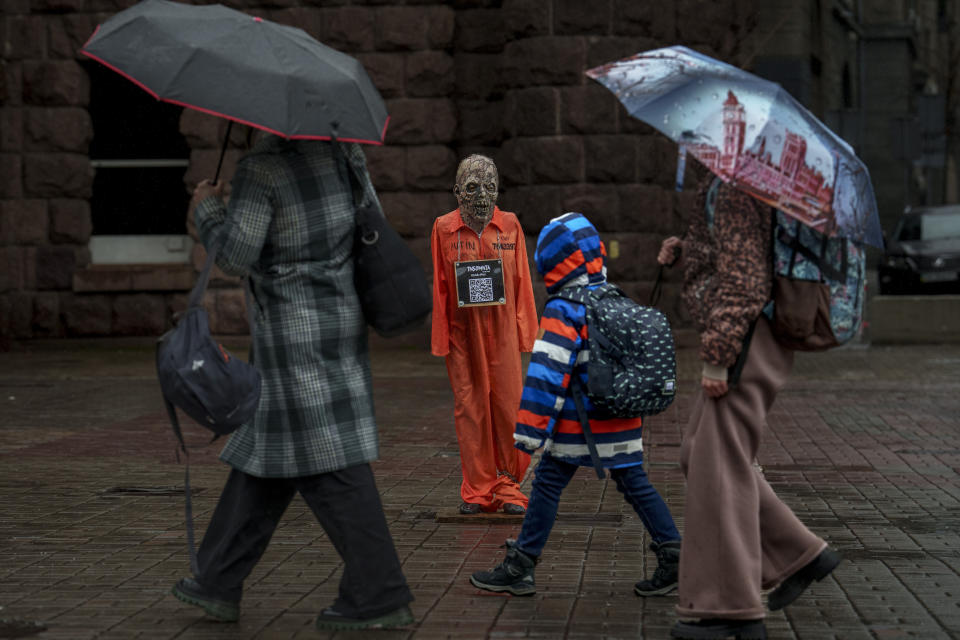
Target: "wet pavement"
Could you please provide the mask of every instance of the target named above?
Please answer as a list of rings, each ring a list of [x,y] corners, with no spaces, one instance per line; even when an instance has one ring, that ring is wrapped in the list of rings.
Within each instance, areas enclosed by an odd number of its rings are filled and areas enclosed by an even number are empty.
[[[637,599],[632,584],[656,566],[643,527],[612,485],[581,469],[562,498],[560,515],[536,573],[538,592],[532,599],[489,594],[469,586],[468,574],[499,561],[503,539],[517,535],[518,523],[445,518],[458,503],[459,461],[452,419],[452,400],[443,363],[420,348],[379,342],[373,354],[376,401],[382,448],[375,470],[391,529],[413,591],[416,624],[398,630],[321,634],[312,627],[314,615],[334,598],[341,569],[339,558],[300,498],[296,498],[247,585],[239,624],[216,624],[168,594],[170,586],[188,571],[181,492],[183,476],[154,377],[151,340],[124,339],[93,341],[36,341],[0,354],[0,638],[90,639],[452,638],[667,638],[676,597]],[[791,606],[767,618],[770,639],[960,638],[960,346],[857,347],[798,357],[792,380],[776,402],[759,460],[768,481],[804,521],[845,555],[845,563]],[[695,376],[695,352],[680,351],[682,394],[667,412],[647,421],[644,437],[648,471],[683,528],[683,484],[677,461]],[[215,445],[191,453],[197,527],[204,529],[226,475]],[[195,429],[191,441],[203,445],[203,432]]]

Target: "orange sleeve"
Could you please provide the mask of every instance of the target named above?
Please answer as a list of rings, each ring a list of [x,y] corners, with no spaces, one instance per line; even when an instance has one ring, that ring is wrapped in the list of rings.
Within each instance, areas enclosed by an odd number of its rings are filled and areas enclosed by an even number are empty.
[[[516,297],[517,325],[520,349],[523,352],[531,352],[538,333],[538,320],[530,272],[525,236],[518,220],[517,221],[517,245],[515,254],[517,278]]]
[[[449,295],[448,278],[443,256],[442,241],[439,233],[439,217],[434,223],[431,238],[431,247],[433,267],[433,296],[431,342],[431,353],[436,356],[446,356],[449,352],[449,337],[448,300]]]

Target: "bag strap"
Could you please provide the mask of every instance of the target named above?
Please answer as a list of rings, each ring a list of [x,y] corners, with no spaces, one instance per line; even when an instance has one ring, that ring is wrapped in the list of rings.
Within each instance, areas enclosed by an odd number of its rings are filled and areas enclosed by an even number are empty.
[[[169,401],[165,395],[161,394],[165,405],[170,423],[178,445],[176,451],[178,463],[181,451],[183,453],[185,469],[184,489],[185,499],[185,521],[191,570],[194,576],[199,575],[198,558],[196,548],[192,504],[192,493],[190,483],[190,467],[189,452],[176,411],[176,407]],[[218,250],[215,245],[208,253],[202,270],[188,300],[188,308],[201,307],[203,298],[207,288]],[[244,279],[244,291],[249,328],[252,338],[256,327],[254,304],[249,277]],[[254,363],[254,344],[251,340],[248,362]],[[158,342],[156,354],[159,369],[160,346],[162,342]],[[220,438],[218,434],[213,437],[208,445]]]
[[[583,401],[580,381],[575,372],[571,376],[572,380],[571,387],[573,397],[579,420],[582,427],[584,436],[595,471],[599,479],[603,480],[607,477],[597,450],[595,440],[589,425],[589,419],[586,412]]]
[[[373,201],[367,191],[366,187],[358,169],[350,160],[344,152],[337,137],[334,135],[330,137],[334,159],[341,181],[348,184],[354,205],[358,213],[373,208]],[[343,165],[347,166],[347,171],[344,177]],[[359,192],[360,202],[356,201]],[[357,226],[361,226],[361,220]]]
[[[180,452],[182,451],[185,463],[185,478],[184,482],[185,504],[185,521],[187,537],[187,541],[191,570],[194,576],[199,576],[199,566],[195,542],[192,503],[192,494],[190,484],[190,469],[189,452],[184,439],[175,406],[167,398],[162,394],[172,428],[179,446],[176,450],[178,462]],[[160,345],[158,341],[157,358],[159,363]]]
[[[776,239],[792,251],[791,262],[789,274],[792,275],[793,261],[798,253],[816,265],[823,275],[835,281],[843,281],[846,277],[846,272],[848,268],[848,260],[845,243],[842,248],[841,265],[839,271],[826,259],[827,245],[829,240],[825,235],[821,245],[819,254],[802,243],[799,238],[800,231],[798,227],[797,236],[792,236],[780,226]]]
[[[202,306],[203,297],[207,289],[211,273],[218,252],[218,248],[215,244],[211,249],[208,250],[204,265],[192,290],[188,299],[188,308],[198,307]]]
[[[219,249],[215,245],[208,252],[202,269],[188,299],[188,304],[187,308],[202,307],[203,298],[208,286],[212,270]],[[245,304],[250,335],[252,339],[256,329],[256,316],[254,312],[254,298],[252,292],[251,280],[249,276],[243,280]],[[254,363],[254,342],[251,340],[248,362]]]
[[[753,336],[759,316],[751,322],[743,340],[740,352],[734,364],[728,368],[728,387],[732,389],[737,386],[747,359]]]

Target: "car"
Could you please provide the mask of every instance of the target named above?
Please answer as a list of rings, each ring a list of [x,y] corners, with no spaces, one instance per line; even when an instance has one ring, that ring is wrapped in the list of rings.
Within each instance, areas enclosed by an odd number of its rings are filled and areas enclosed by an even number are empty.
[[[960,204],[917,208],[908,208],[898,222],[878,266],[878,282],[880,295],[960,293]]]

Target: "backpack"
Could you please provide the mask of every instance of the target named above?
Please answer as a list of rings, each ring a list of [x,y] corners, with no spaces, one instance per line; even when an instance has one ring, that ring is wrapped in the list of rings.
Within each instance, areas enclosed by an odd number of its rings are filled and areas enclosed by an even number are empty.
[[[612,283],[604,283],[592,289],[584,287],[567,287],[550,296],[576,302],[585,305],[588,332],[587,395],[597,410],[612,417],[634,417],[655,415],[665,410],[674,400],[676,393],[676,366],[674,338],[667,317],[655,308],[639,305]]]
[[[773,285],[772,303],[766,311],[772,322],[773,333],[780,344],[792,350],[807,351],[821,351],[844,344],[857,335],[862,325],[865,275],[865,248],[848,238],[827,236],[776,209],[772,223]]]
[[[236,358],[212,339],[207,312],[201,305],[217,252],[215,248],[209,252],[203,269],[189,298],[187,308],[174,327],[158,340],[156,352],[157,372],[162,394],[174,434],[185,459],[185,518],[191,569],[196,576],[198,569],[194,538],[189,470],[189,455],[176,412],[177,407],[214,435],[213,440],[232,432],[253,417],[259,403],[262,381],[260,372],[251,364]],[[251,297],[247,288],[247,307],[251,333],[255,329]]]

